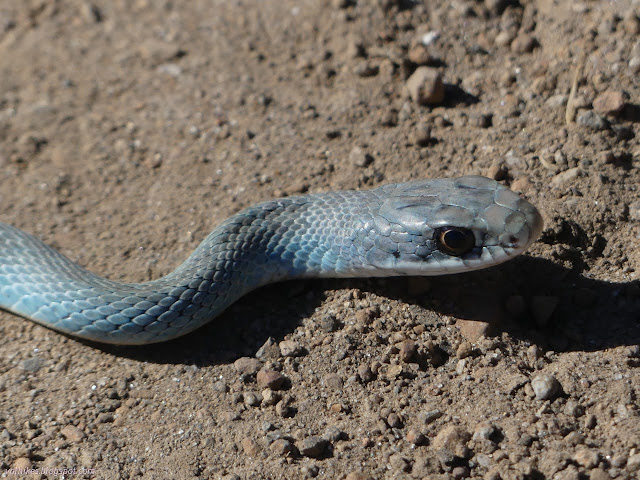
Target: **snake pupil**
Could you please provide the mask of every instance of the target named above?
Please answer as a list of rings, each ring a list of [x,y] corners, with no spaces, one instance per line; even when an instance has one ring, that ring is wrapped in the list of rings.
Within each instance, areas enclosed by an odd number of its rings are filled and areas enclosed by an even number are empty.
[[[455,256],[461,256],[469,252],[475,245],[475,237],[472,231],[468,229],[452,227],[446,227],[436,230],[435,235],[434,234],[436,243],[439,249],[444,253]]]

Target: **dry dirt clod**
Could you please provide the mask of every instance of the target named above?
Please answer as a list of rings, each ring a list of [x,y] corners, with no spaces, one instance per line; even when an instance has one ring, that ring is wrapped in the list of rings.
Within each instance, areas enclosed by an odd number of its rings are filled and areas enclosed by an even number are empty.
[[[264,388],[268,388],[272,390],[279,390],[283,385],[286,379],[286,377],[279,372],[271,370],[260,370],[257,374],[256,379],[260,387]]]
[[[419,67],[408,79],[406,85],[408,91],[413,101],[421,105],[435,105],[443,102],[445,97],[445,89],[441,74],[437,69],[429,67]]]
[[[596,112],[603,115],[609,115],[611,116],[619,114],[623,109],[625,105],[625,101],[623,93],[619,91],[607,90],[596,97],[593,102],[593,107]]]
[[[555,398],[562,390],[560,383],[555,377],[549,374],[539,374],[530,381],[537,400],[549,400]]]

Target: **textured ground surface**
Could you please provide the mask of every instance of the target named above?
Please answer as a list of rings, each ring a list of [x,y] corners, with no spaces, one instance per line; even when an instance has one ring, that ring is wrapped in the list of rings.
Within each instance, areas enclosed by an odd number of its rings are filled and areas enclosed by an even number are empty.
[[[428,177],[485,173],[522,192],[544,212],[546,227],[541,240],[521,259],[488,271],[448,278],[296,282],[269,287],[244,298],[214,323],[184,339],[148,348],[118,349],[80,343],[6,313],[0,313],[0,476],[16,478],[29,467],[43,478],[56,478],[54,468],[94,469],[70,478],[339,478],[636,479],[640,477],[640,121],[640,4],[634,0],[611,2],[534,0],[362,1],[100,1],[0,1],[0,220],[35,234],[87,268],[116,280],[143,281],[172,271],[216,224],[241,208],[272,197]],[[443,104],[420,106],[405,91],[418,62],[440,70],[446,86]]]

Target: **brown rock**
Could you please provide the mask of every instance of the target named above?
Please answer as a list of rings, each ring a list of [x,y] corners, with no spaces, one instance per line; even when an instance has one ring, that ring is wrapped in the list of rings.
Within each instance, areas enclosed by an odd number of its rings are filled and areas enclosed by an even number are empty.
[[[555,398],[562,390],[560,383],[553,375],[543,373],[538,375],[530,381],[537,400],[547,400]]]
[[[519,34],[511,43],[511,51],[518,54],[528,53],[533,51],[538,44],[538,42],[536,38],[528,34]]]
[[[378,317],[380,313],[380,309],[373,307],[369,307],[371,308],[367,308],[360,310],[356,311],[356,321],[360,324],[369,325],[374,319]]]
[[[369,365],[365,364],[361,364],[358,368],[358,374],[360,378],[363,383],[368,383],[374,380],[375,379],[375,375]]]
[[[605,115],[611,115],[611,116],[619,114],[623,109],[625,105],[624,97],[622,91],[607,90],[596,97],[592,103],[594,110],[598,113]]]
[[[19,470],[23,470],[30,469],[32,465],[30,460],[28,458],[24,457],[20,457],[15,460],[13,464],[13,468]]]
[[[580,448],[574,455],[574,459],[578,464],[587,469],[592,469],[598,466],[600,461],[600,457],[598,452],[587,448]]]
[[[403,362],[410,362],[415,356],[417,352],[417,347],[416,343],[412,340],[406,340],[400,343],[399,353],[400,357]]]
[[[272,390],[279,390],[284,383],[286,377],[279,372],[271,370],[260,370],[257,374],[256,378],[259,386],[263,388],[268,388]]]
[[[237,359],[234,363],[234,367],[238,373],[243,374],[247,374],[254,375],[258,372],[261,367],[262,363],[258,359],[249,357],[242,357]]]
[[[247,455],[254,457],[258,455],[260,451],[260,447],[258,443],[254,440],[246,436],[241,442],[243,450]]]
[[[421,43],[415,45],[409,50],[408,55],[410,61],[418,65],[426,65],[434,60],[429,53],[427,47]]]
[[[426,438],[424,434],[415,429],[410,429],[407,433],[405,437],[406,440],[411,443],[415,445],[419,445],[423,444],[426,440]]]
[[[71,425],[68,425],[63,428],[61,432],[64,437],[68,440],[72,442],[77,443],[83,440],[87,436],[84,432],[75,426]]]
[[[409,93],[413,101],[421,105],[433,105],[442,103],[445,97],[445,93],[444,84],[440,73],[437,69],[428,67],[419,67],[411,76],[407,81],[406,85]]]
[[[490,324],[486,322],[470,320],[458,319],[456,325],[459,329],[462,336],[466,338],[468,341],[473,343],[483,336],[487,336],[491,328]]]
[[[350,162],[356,166],[363,168],[367,166],[373,162],[374,158],[360,147],[356,146],[350,151],[349,158]]]
[[[511,185],[511,189],[517,192],[526,192],[532,188],[532,184],[528,178],[526,177],[520,177],[513,181]]]
[[[443,449],[449,450],[453,452],[457,450],[460,446],[464,447],[471,437],[471,434],[461,427],[453,425],[449,425],[445,427],[437,434],[432,443],[432,447],[436,450]]]
[[[279,344],[280,351],[283,357],[293,357],[300,356],[303,350],[300,344],[297,342],[289,340],[283,340]]]
[[[579,167],[574,167],[557,174],[551,179],[550,183],[552,187],[558,188],[562,188],[569,184],[574,182],[576,179],[582,175],[582,169]]]
[[[333,373],[329,373],[323,377],[322,382],[323,386],[335,390],[340,390],[343,385],[343,381],[340,375]]]
[[[493,162],[487,171],[486,176],[495,180],[498,181],[502,180],[506,178],[508,173],[508,168],[505,162],[499,160]]]
[[[431,127],[423,124],[419,124],[411,131],[409,140],[414,144],[423,147],[428,145],[432,140],[431,131]]]
[[[271,451],[278,455],[283,456],[290,454],[293,450],[293,446],[289,440],[284,439],[280,438],[282,439],[275,440],[270,446]]]

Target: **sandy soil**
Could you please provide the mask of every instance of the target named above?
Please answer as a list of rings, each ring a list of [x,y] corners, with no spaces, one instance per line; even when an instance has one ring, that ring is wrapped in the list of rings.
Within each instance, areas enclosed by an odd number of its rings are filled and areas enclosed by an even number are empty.
[[[278,196],[343,188],[366,188],[393,181],[465,174],[487,174],[524,193],[545,214],[546,230],[528,254],[498,268],[447,278],[292,282],[269,287],[249,295],[206,328],[175,342],[146,348],[109,348],[79,342],[4,312],[0,314],[0,477],[58,477],[55,469],[78,469],[66,478],[377,479],[387,478],[586,479],[640,479],[640,113],[640,5],[638,1],[470,0],[424,1],[298,1],[2,0],[0,10],[0,219],[36,235],[85,267],[116,280],[142,281],[171,272],[215,225],[243,207]],[[439,70],[445,83],[444,102],[421,106],[407,93],[407,81],[419,65]]]

